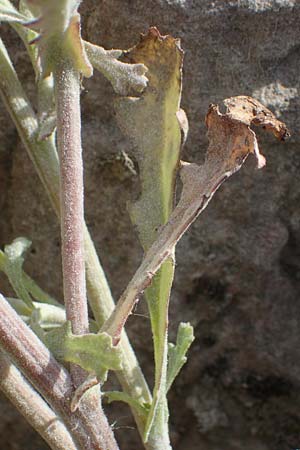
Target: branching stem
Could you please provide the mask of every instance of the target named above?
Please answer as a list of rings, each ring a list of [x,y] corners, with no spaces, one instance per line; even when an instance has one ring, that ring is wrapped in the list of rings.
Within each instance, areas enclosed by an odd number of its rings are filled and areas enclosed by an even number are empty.
[[[99,394],[91,390],[89,398],[83,399],[77,411],[71,414],[70,402],[74,394],[74,389],[72,381],[68,373],[54,358],[50,352],[10,306],[0,293],[0,347],[9,354],[13,361],[51,406],[55,412],[62,417],[71,434],[75,438],[80,450],[118,450],[117,445],[114,440],[111,430],[103,413],[101,415],[95,408],[93,418],[87,413],[87,406],[91,401],[98,402]]]
[[[5,355],[4,352],[0,352],[0,389],[16,407],[26,419],[50,446],[52,450],[77,450],[78,448],[72,438],[62,421],[51,409],[48,405],[42,398],[33,388],[14,365],[9,360]]]

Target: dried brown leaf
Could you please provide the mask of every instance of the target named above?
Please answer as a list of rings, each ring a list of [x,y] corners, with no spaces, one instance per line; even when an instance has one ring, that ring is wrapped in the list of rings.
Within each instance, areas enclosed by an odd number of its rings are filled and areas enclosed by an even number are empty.
[[[157,238],[147,252],[139,268],[120,299],[113,313],[102,329],[112,335],[115,343],[119,340],[120,334],[128,316],[142,291],[150,284],[153,277],[162,264],[171,254],[176,244],[191,224],[205,208],[220,185],[235,172],[239,170],[250,153],[256,156],[259,168],[265,164],[265,159],[259,152],[256,136],[250,125],[260,125],[271,131],[279,140],[284,140],[289,136],[289,132],[284,124],[276,119],[274,115],[256,100],[245,96],[223,100],[227,110],[225,114],[221,114],[217,105],[210,105],[206,120],[208,131],[209,145],[204,164],[200,165],[183,162],[180,173],[183,186],[181,197],[168,222],[158,231]]]

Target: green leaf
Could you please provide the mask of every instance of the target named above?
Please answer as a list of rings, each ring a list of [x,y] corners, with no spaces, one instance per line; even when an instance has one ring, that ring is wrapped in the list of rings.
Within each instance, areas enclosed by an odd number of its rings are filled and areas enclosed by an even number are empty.
[[[31,319],[36,321],[42,329],[47,330],[60,327],[66,322],[66,315],[65,310],[62,306],[60,307],[44,303],[40,303],[34,302],[34,310],[31,315]]]
[[[182,140],[181,123],[185,123],[187,133],[187,121],[184,111],[180,109],[181,91],[181,74],[183,55],[179,41],[170,36],[161,36],[156,28],[150,28],[148,35],[142,36],[141,42],[127,53],[128,61],[137,64],[144,64],[148,69],[147,76],[149,80],[148,86],[139,98],[126,97],[116,100],[117,118],[124,133],[132,140],[135,145],[141,183],[141,196],[130,208],[131,220],[138,230],[140,242],[146,252],[156,239],[159,228],[167,222],[174,207],[175,180],[179,163]],[[163,440],[169,449],[168,426],[168,411],[166,395],[168,312],[169,299],[174,273],[174,258],[168,258],[154,278],[152,284],[145,293],[150,314],[154,345],[155,361],[155,382],[153,400],[146,424],[144,438],[145,442],[155,439],[154,433],[164,436]]]
[[[0,0],[0,22],[25,22],[27,19],[24,15],[19,12],[8,0]]]
[[[147,404],[140,403],[137,399],[130,396],[124,392],[118,391],[105,391],[107,392],[102,392],[102,395],[106,397],[109,403],[113,402],[114,401],[121,401],[126,403],[129,405],[145,420],[149,411],[151,405]]]
[[[193,327],[188,323],[180,323],[178,329],[176,341],[176,345],[169,343],[168,356],[167,386],[167,391],[169,390],[174,380],[183,366],[187,360],[186,354],[189,348],[194,340]]]
[[[32,302],[33,299],[41,303],[45,303],[59,307],[61,307],[60,303],[40,288],[31,277],[28,276],[22,269],[22,267],[24,260],[23,254],[31,244],[26,238],[17,238],[12,244],[5,247],[5,252],[0,250],[0,271],[3,271],[7,276],[16,293],[21,299],[15,299],[17,303],[24,301],[25,303],[24,307],[31,312],[34,307],[35,309],[35,302]]]
[[[29,293],[24,284],[22,267],[24,262],[24,258],[23,255],[30,246],[31,242],[25,238],[21,237],[14,240],[12,244],[5,246],[4,253],[0,251],[1,258],[0,259],[0,269],[4,271],[8,278],[17,296],[21,298],[26,304],[30,309],[33,309],[32,299]]]
[[[86,42],[85,43],[85,50],[92,66],[103,74],[111,83],[116,93],[123,95],[128,95],[132,91],[141,92],[146,88],[148,80],[145,75],[147,71],[145,64],[131,64],[118,61],[118,58],[124,53],[120,50],[106,50],[102,47]]]
[[[77,364],[89,372],[95,372],[99,380],[105,381],[108,370],[122,370],[121,357],[121,351],[118,346],[113,346],[111,337],[106,333],[102,333],[94,334],[90,333],[82,335],[74,335],[71,330],[71,322],[67,322],[60,328],[47,333],[45,337],[47,344],[54,354],[58,359]]]

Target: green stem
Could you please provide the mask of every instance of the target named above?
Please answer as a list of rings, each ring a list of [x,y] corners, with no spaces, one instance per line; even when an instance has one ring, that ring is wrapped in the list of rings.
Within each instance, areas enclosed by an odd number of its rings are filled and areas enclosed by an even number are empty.
[[[169,415],[167,397],[167,375],[168,353],[168,315],[170,294],[174,276],[175,266],[173,258],[169,258],[162,266],[154,278],[152,284],[147,290],[145,294],[149,308],[154,347],[155,369],[155,380],[153,396],[153,402],[148,416],[144,438],[145,440],[161,450],[171,450],[168,423]]]

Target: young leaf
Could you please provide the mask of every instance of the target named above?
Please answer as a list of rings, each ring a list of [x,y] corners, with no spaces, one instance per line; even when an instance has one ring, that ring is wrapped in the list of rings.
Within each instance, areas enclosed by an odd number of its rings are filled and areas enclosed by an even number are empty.
[[[59,307],[52,305],[34,302],[34,310],[31,315],[31,319],[36,321],[42,329],[46,331],[50,329],[61,327],[66,321],[66,315],[65,310],[62,306]]]
[[[187,359],[186,354],[188,350],[194,339],[193,328],[189,323],[180,323],[178,329],[176,341],[176,345],[169,343],[168,354],[168,361],[167,384],[167,391],[169,390],[173,382],[184,364],[186,363]]]
[[[112,344],[112,338],[106,333],[74,335],[71,330],[71,326],[70,322],[66,322],[62,327],[56,330],[46,333],[45,339],[50,349],[58,359],[74,363],[80,366],[84,369],[90,372],[94,372],[99,380],[104,381],[108,370],[122,370],[121,357],[121,353],[120,349]]]
[[[129,95],[130,91],[135,91],[139,93],[143,91],[147,85],[147,77],[145,76],[147,69],[144,64],[131,64],[122,62],[117,60],[123,55],[123,50],[106,50],[102,47],[92,44],[88,42],[84,42],[86,52],[90,62],[94,68],[101,72],[111,83],[116,93],[123,95]]]
[[[31,297],[24,283],[23,276],[23,272],[22,268],[24,261],[24,254],[31,244],[31,242],[25,238],[21,237],[16,239],[9,245],[5,246],[4,252],[0,251],[0,269],[5,273],[9,280],[17,296],[21,298],[26,304],[30,309],[33,309],[33,305]]]
[[[142,403],[141,403],[136,399],[130,396],[124,392],[118,391],[104,391],[106,392],[102,392],[102,395],[107,398],[108,402],[110,403],[114,401],[121,401],[126,403],[133,407],[134,410],[138,411],[140,416],[143,417],[144,421],[146,420],[147,414],[148,414],[150,405],[146,405]]]

